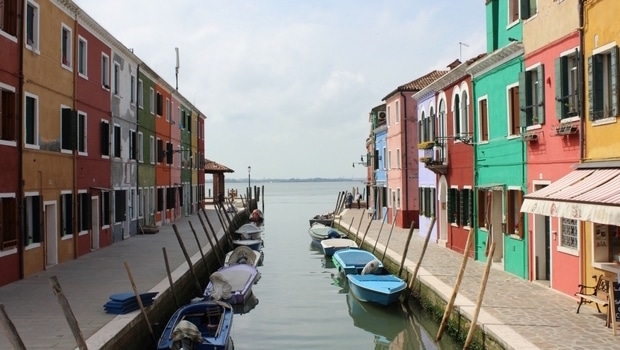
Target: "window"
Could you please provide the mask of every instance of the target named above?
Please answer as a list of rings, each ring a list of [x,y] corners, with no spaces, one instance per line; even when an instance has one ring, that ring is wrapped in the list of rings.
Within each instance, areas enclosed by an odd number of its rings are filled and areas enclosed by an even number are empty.
[[[399,101],[395,101],[395,122],[397,125],[400,121],[400,116]]]
[[[473,193],[472,189],[464,188],[460,193],[461,197],[459,201],[460,207],[459,209],[460,213],[460,221],[464,227],[465,226],[472,227],[474,223],[473,218]]]
[[[0,84],[0,140],[9,141],[16,141],[16,100],[17,96],[15,91],[4,90]]]
[[[0,251],[13,248],[17,246],[17,221],[16,223],[17,212],[16,199],[14,194],[0,194]]]
[[[519,20],[519,0],[508,0],[508,23],[511,24]]]
[[[64,67],[71,68],[72,66],[72,44],[73,42],[71,29],[67,26],[63,24],[61,27],[61,63]]]
[[[109,56],[108,56],[104,53],[102,53],[101,64],[101,79],[102,87],[106,89],[110,89],[110,74],[109,70],[110,70]]]
[[[396,193],[396,208],[399,209],[401,208],[401,189],[399,188],[397,188]]]
[[[478,116],[479,120],[478,122],[480,126],[479,129],[479,141],[489,141],[489,130],[488,109],[487,100],[488,99],[484,98],[479,100],[478,105]]]
[[[129,134],[129,148],[130,146],[129,153],[129,159],[136,160],[137,158],[137,152],[138,152],[137,148],[137,144],[136,131],[130,129]]]
[[[78,211],[79,211],[78,215],[78,228],[79,232],[84,232],[89,230],[92,228],[91,211],[91,199],[88,193],[84,192],[78,194],[78,206],[79,204]]]
[[[102,226],[109,226],[111,221],[110,218],[110,192],[108,191],[103,191],[102,194]]]
[[[77,149],[79,153],[83,154],[87,154],[87,115],[82,112],[77,112]]]
[[[451,224],[459,226],[460,224],[459,220],[461,217],[459,211],[460,207],[459,202],[460,197],[459,194],[459,190],[456,188],[450,188],[448,194],[448,220]]]
[[[64,150],[71,151],[75,150],[76,143],[77,123],[77,118],[76,113],[69,108],[61,108],[61,149]]]
[[[428,218],[435,217],[435,188],[429,187],[419,187],[420,209],[420,215]]]
[[[143,190],[140,188],[138,188],[137,191],[137,197],[138,213],[138,217],[141,218],[144,216],[144,197]]]
[[[387,126],[389,127],[391,123],[391,106],[387,106],[386,108],[387,120]]]
[[[509,87],[507,91],[508,111],[508,123],[509,129],[508,131],[509,135],[520,135],[520,122],[519,99],[519,85]]]
[[[577,250],[578,248],[578,221],[574,219],[560,218],[560,246],[570,249]]]
[[[399,169],[401,168],[401,156],[400,149],[397,149],[396,152],[396,168]]]
[[[38,101],[38,97],[26,93],[25,100],[24,135],[25,144],[38,147],[39,143],[39,120]]]
[[[143,108],[143,84],[142,80],[138,80],[137,95],[137,100],[138,106],[139,108]]]
[[[466,138],[470,136],[469,131],[469,115],[468,111],[469,105],[468,95],[467,91],[462,91],[461,96],[461,101],[460,106],[461,110],[459,114],[460,122],[459,120],[460,129],[461,127],[459,138]]]
[[[441,99],[439,103],[438,113],[439,111],[439,113],[437,117],[437,129],[438,133],[437,134],[439,138],[441,141],[445,140],[446,135],[447,131],[446,120],[446,105],[445,100]]]
[[[115,213],[114,220],[115,223],[122,222],[127,219],[126,214],[126,203],[127,205],[126,196],[126,190],[115,190],[114,192],[115,196],[114,201],[115,208],[114,213]]]
[[[537,67],[520,73],[519,78],[519,88],[523,93],[519,94],[520,126],[524,127],[541,124],[544,124],[544,65],[538,65]]]
[[[137,148],[138,160],[141,163],[143,163],[144,159],[144,153],[143,151],[145,147],[144,146],[144,139],[143,134],[142,132],[138,132]]]
[[[121,158],[121,129],[120,125],[114,125],[113,146],[113,156],[116,158]]]
[[[590,120],[597,120],[615,117],[618,113],[618,85],[616,82],[618,78],[617,68],[618,66],[618,47],[615,45],[605,51],[595,54],[588,58],[588,78],[590,114]]]
[[[137,218],[136,217],[136,211],[134,210],[135,198],[135,190],[133,189],[130,190],[129,207],[129,217],[133,219]]]
[[[157,138],[157,163],[161,163],[163,161],[165,154],[163,146],[163,140]]]
[[[130,103],[133,104],[135,103],[135,99],[136,93],[135,88],[136,90],[135,80],[135,76],[131,75],[130,80]]]
[[[454,96],[452,110],[453,108],[453,114],[454,132],[454,136],[459,136],[462,132],[463,126],[461,125],[462,121],[461,117],[460,96],[459,94],[455,94]]]
[[[161,211],[160,212],[164,210],[164,204],[163,206],[164,200],[164,189],[162,188],[158,188],[157,191],[157,211]]]
[[[478,192],[477,215],[478,227],[488,229],[490,224],[488,215],[490,215],[490,210],[489,206],[491,202],[490,198],[493,192],[482,189],[478,189],[477,194]]]
[[[149,151],[149,156],[150,164],[155,164],[155,141],[153,136],[150,136]]]
[[[418,133],[419,143],[431,141],[434,141],[434,134],[432,129],[434,129],[434,118],[431,114],[427,114],[422,110],[418,124]],[[432,108],[430,112],[432,114]]]
[[[523,195],[521,190],[508,189],[507,193],[507,197],[506,218],[507,218],[506,227],[507,232],[503,232],[506,234],[513,234],[519,237],[519,238],[523,238],[523,224],[524,222],[523,217],[524,217],[520,210],[523,200]]]
[[[110,131],[109,122],[102,119],[101,124],[101,136],[100,134],[101,143],[100,147],[101,155],[107,157],[110,155]]]
[[[176,207],[176,188],[174,187],[168,187],[166,190],[166,209],[172,209]]]
[[[383,170],[387,170],[387,163],[388,155],[387,150],[384,146],[383,151],[382,160]]]
[[[162,116],[163,114],[163,95],[158,92],[157,91],[156,100],[156,105],[157,109],[156,112],[157,116]]]
[[[555,80],[556,94],[555,98],[556,102],[556,118],[560,120],[566,118],[568,118],[579,115],[580,108],[578,88],[578,82],[579,58],[577,48],[574,53],[556,58],[555,61]]]
[[[171,165],[173,164],[173,157],[174,153],[173,148],[173,144],[169,142],[166,142],[166,148],[165,152],[166,160],[166,164]]]
[[[33,1],[28,0],[26,6],[26,46],[27,48],[33,51],[39,51],[39,28],[40,20],[39,5]]]
[[[154,114],[155,112],[155,98],[154,89],[152,88],[150,88],[149,103],[149,110],[151,114]]]
[[[60,202],[61,206],[61,214],[60,212],[61,220],[61,230],[60,235],[61,237],[73,235],[73,194],[71,192],[67,193],[61,194]]]
[[[14,1],[5,1],[0,1],[0,29],[6,33],[12,36],[16,36],[17,32],[17,6],[18,2]],[[0,245],[0,249],[2,248]]]
[[[170,121],[171,108],[170,101],[167,97],[166,99],[166,121]]]
[[[42,229],[44,226],[42,220],[42,197],[38,195],[26,195],[24,198],[24,224],[23,231],[26,238],[25,245],[28,245],[42,242]]]
[[[78,67],[78,72],[81,76],[86,77],[87,77],[87,65],[88,59],[87,52],[88,54],[87,47],[87,42],[84,38],[80,37],[78,39],[78,58],[77,56],[78,62],[77,61]]]
[[[116,62],[114,62],[113,81],[113,91],[114,95],[120,95],[120,64]]]
[[[521,16],[524,20],[532,17],[537,14],[537,1],[539,0],[521,0]]]
[[[388,169],[392,169],[392,162],[391,155],[391,151],[388,150],[388,160],[387,158],[388,164]]]

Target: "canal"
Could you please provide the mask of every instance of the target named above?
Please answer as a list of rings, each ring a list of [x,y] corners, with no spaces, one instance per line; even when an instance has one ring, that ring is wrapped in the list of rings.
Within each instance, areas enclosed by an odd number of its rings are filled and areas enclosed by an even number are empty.
[[[346,285],[340,285],[330,276],[336,271],[330,260],[326,260],[318,248],[312,245],[308,232],[308,220],[312,215],[334,210],[339,191],[350,190],[353,186],[363,188],[363,184],[356,182],[280,182],[251,184],[264,188],[265,233],[264,262],[260,269],[262,276],[260,280],[253,288],[256,305],[247,305],[235,315],[232,333],[236,349],[455,349],[461,348],[445,335],[440,343],[433,341],[437,328],[420,309],[409,309],[400,303],[387,308],[359,302],[350,294]],[[245,193],[244,188],[239,188],[237,193]]]

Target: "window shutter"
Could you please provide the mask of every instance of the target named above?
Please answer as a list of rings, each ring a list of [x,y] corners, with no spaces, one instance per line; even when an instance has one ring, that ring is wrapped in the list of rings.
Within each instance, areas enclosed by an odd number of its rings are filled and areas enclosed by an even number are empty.
[[[520,7],[521,19],[525,20],[526,19],[530,18],[531,15],[530,12],[529,0],[521,0],[520,3]]]
[[[157,141],[157,153],[158,161],[160,164],[163,160],[165,155],[163,148],[163,140],[159,139]]]
[[[430,201],[431,199],[430,206],[430,216],[432,217],[436,217],[436,201],[437,203],[436,196],[436,190],[435,188],[431,188],[430,191]]]
[[[418,143],[419,143],[423,142],[422,133],[422,129],[423,123],[422,125],[422,120],[421,118],[418,122]]]
[[[168,164],[172,164],[173,162],[173,146],[171,143],[167,143],[166,146],[166,163]]]
[[[109,155],[109,123],[101,121],[101,154],[104,155]]]
[[[594,75],[594,56],[590,56],[589,58],[588,56],[588,89],[589,95],[588,93],[589,113],[589,120],[594,120],[594,97],[595,99],[594,92],[594,83],[593,79]]]
[[[610,117],[615,117],[618,113],[618,47],[614,46],[611,51],[611,60],[610,64],[611,68],[610,76],[611,80],[611,93],[612,98],[611,113]]]
[[[519,126],[523,127],[527,126],[527,108],[526,110],[527,102],[527,97],[530,92],[527,83],[527,72],[520,72],[519,75]]]
[[[131,142],[131,150],[130,159],[136,159],[137,151],[137,136],[135,131],[131,131],[131,137],[132,135]]]
[[[604,70],[603,65],[603,60],[601,55],[596,55],[589,57],[592,61],[590,69],[591,77],[590,81],[592,85],[591,86],[591,96],[590,94],[591,102],[590,108],[592,112],[590,117],[593,119],[599,119],[604,117],[604,79],[603,74]]]
[[[545,120],[544,101],[545,78],[544,73],[544,65],[542,64],[537,67],[537,74],[538,78],[537,91],[532,92],[537,94],[538,105],[533,107],[535,112],[538,117],[538,123],[543,125]]]
[[[559,121],[566,115],[567,111],[567,107],[566,105],[567,101],[566,97],[568,93],[567,64],[567,57],[559,57],[554,60],[555,78],[555,95],[556,117]]]
[[[62,133],[61,148],[65,150],[74,150],[74,142],[73,123],[72,119],[74,119],[72,112],[71,114],[71,109],[66,108],[62,108],[61,115],[62,123]]]
[[[436,139],[436,134],[437,136],[436,129],[436,118],[437,118],[435,114],[432,114],[431,117],[430,137],[429,141],[433,141],[433,143]]]
[[[422,216],[424,215],[424,208],[425,204],[424,201],[425,199],[424,194],[423,187],[419,187],[418,189],[418,193],[419,211],[419,215]]]

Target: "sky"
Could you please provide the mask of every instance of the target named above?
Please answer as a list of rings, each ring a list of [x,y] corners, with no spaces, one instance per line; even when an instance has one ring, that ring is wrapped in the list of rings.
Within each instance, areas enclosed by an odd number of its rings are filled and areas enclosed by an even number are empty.
[[[249,165],[251,179],[332,178],[358,179],[366,177],[366,167],[356,164],[366,153],[365,143],[370,134],[369,113],[372,108],[383,103],[383,98],[400,86],[437,69],[443,69],[455,59],[465,60],[485,52],[485,5],[479,0],[134,0],[73,0],[77,5],[171,85],[175,86],[176,47],[179,51],[178,91],[206,116],[206,157],[233,170],[226,178],[247,178]]]

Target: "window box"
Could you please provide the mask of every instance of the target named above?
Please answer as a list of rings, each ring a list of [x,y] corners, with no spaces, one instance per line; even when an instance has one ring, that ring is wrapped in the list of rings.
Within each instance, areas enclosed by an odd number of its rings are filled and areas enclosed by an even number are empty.
[[[574,124],[570,123],[561,123],[563,124],[558,124],[554,126],[556,135],[570,135],[577,134],[578,132],[578,126]]]
[[[421,162],[427,164],[431,162],[432,161],[432,157],[420,157],[419,160]]]
[[[528,142],[538,142],[538,134],[530,131],[531,132],[526,132],[520,135],[522,136],[523,141]]]
[[[418,149],[430,149],[434,147],[435,143],[434,141],[425,141],[418,144]]]

